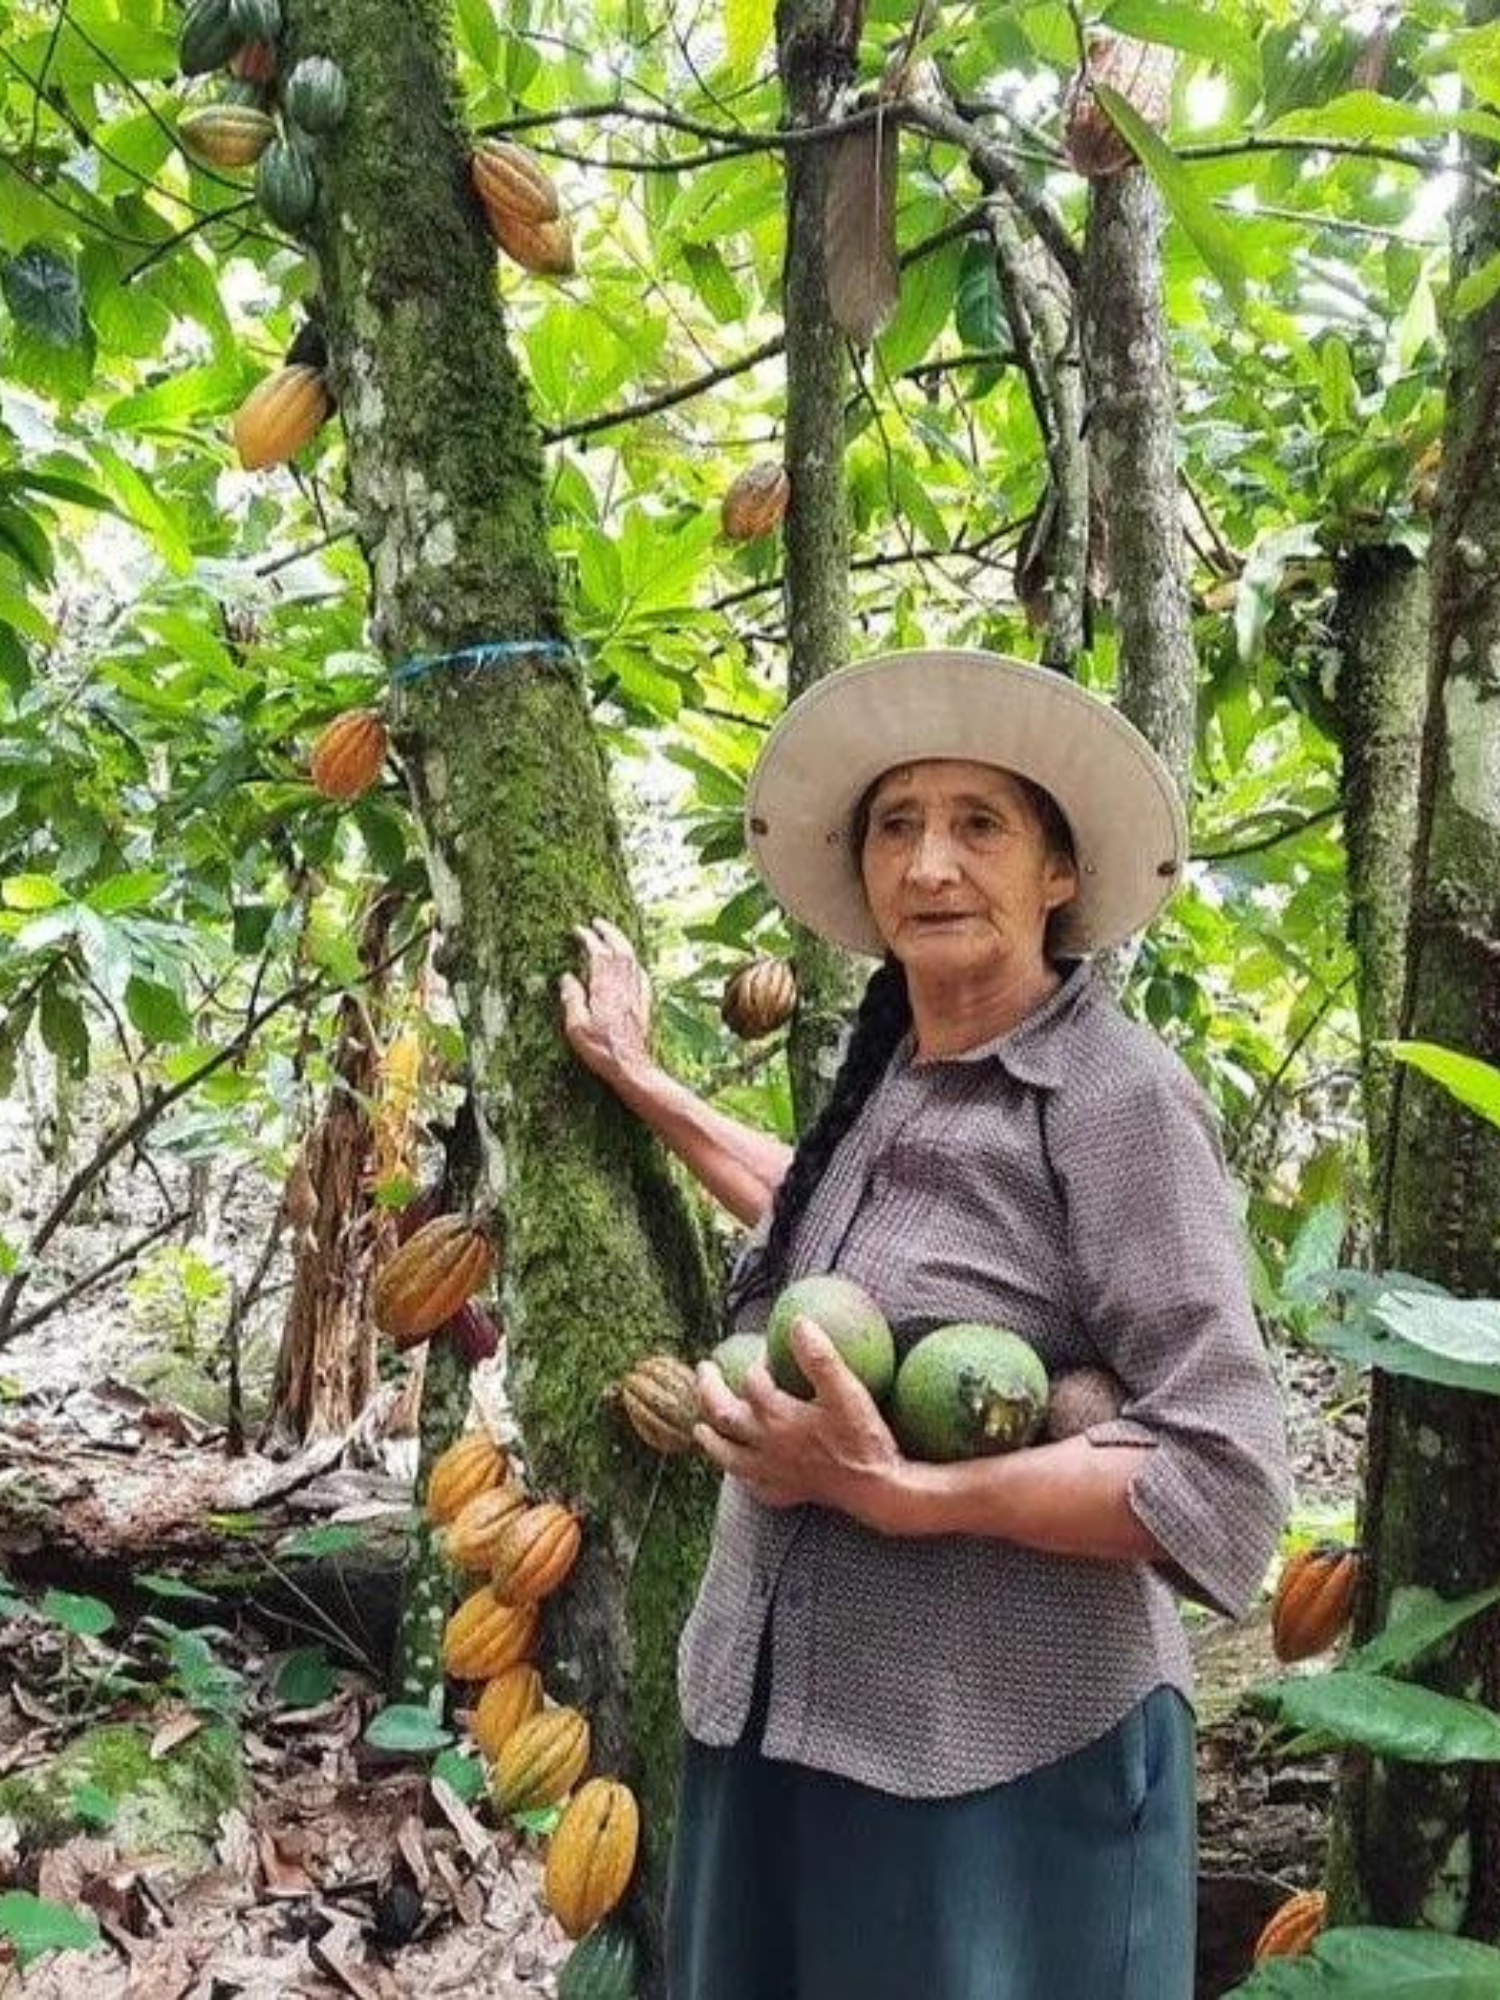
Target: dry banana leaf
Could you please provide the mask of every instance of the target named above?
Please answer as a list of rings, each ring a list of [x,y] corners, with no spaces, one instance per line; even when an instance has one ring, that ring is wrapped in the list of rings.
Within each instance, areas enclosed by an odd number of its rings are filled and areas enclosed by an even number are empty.
[[[824,217],[824,260],[829,307],[836,323],[855,342],[867,346],[894,314],[899,298],[899,270],[896,245],[897,126],[883,118],[832,142]]]

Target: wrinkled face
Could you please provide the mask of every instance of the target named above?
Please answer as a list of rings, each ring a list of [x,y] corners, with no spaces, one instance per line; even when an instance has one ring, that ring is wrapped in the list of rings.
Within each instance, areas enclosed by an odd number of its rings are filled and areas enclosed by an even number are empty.
[[[867,827],[860,858],[865,893],[880,935],[909,972],[944,977],[993,973],[1005,966],[1041,964],[1048,916],[1077,893],[1077,871],[1069,857],[1049,850],[1038,810],[1013,774],[989,765],[943,759],[898,767],[882,775],[870,796]]]

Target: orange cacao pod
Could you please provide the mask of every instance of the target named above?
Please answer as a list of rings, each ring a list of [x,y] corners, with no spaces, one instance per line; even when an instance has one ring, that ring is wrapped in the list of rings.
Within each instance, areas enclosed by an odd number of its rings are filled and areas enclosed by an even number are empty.
[[[535,1603],[554,1592],[567,1577],[577,1557],[581,1541],[581,1528],[576,1516],[557,1502],[546,1501],[518,1512],[503,1523],[494,1541],[491,1562],[491,1585],[500,1601],[513,1605]]]
[[[628,1420],[639,1438],[654,1450],[665,1455],[678,1455],[693,1448],[692,1428],[701,1415],[695,1377],[691,1366],[675,1355],[663,1353],[648,1356],[634,1366],[620,1385],[621,1402]]]
[[[498,1752],[493,1775],[493,1796],[497,1810],[508,1813],[533,1810],[556,1803],[572,1789],[587,1768],[591,1734],[586,1718],[575,1708],[563,1706],[547,1709],[521,1723]]]
[[[1298,1553],[1285,1563],[1274,1595],[1272,1609],[1272,1644],[1277,1658],[1288,1663],[1313,1656],[1332,1647],[1349,1620],[1359,1576],[1359,1551],[1337,1542],[1324,1542]]]
[[[543,1687],[540,1674],[536,1667],[526,1662],[517,1662],[486,1683],[471,1720],[471,1735],[483,1754],[493,1762],[504,1744],[524,1721],[541,1712],[543,1704]]]
[[[444,1552],[454,1567],[486,1575],[490,1571],[500,1533],[508,1521],[526,1509],[525,1492],[517,1482],[488,1487],[467,1501],[448,1524],[444,1540]]]
[[[328,798],[345,801],[358,797],[376,782],[382,770],[388,744],[387,730],[379,715],[370,709],[349,710],[338,716],[320,734],[311,753],[310,775],[316,788]]]
[[[535,1606],[513,1607],[501,1605],[487,1584],[464,1600],[448,1619],[443,1638],[443,1660],[446,1672],[454,1678],[471,1681],[492,1679],[530,1655],[536,1639],[538,1616]]]
[[[261,381],[238,408],[232,421],[233,437],[242,467],[251,471],[289,460],[310,440],[330,415],[333,405],[322,371],[303,363],[279,368]]]
[[[639,1810],[633,1794],[624,1784],[609,1778],[594,1778],[583,1784],[569,1803],[550,1840],[545,1865],[544,1885],[546,1902],[570,1938],[577,1939],[607,1916],[621,1901],[633,1873],[639,1841]]]
[[[785,516],[791,485],[784,466],[774,461],[762,461],[738,475],[726,492],[721,505],[721,526],[725,537],[739,541],[754,539],[775,529]]]
[[[544,276],[569,276],[576,270],[571,230],[567,220],[561,216],[535,223],[524,222],[513,216],[487,209],[492,235],[503,250],[525,270]]]
[[[763,955],[735,972],[725,985],[720,1014],[731,1031],[742,1039],[753,1039],[773,1033],[790,1019],[797,1001],[797,986],[793,968],[783,960]]]
[[[1268,1957],[1305,1955],[1326,1924],[1327,1895],[1321,1890],[1308,1890],[1293,1894],[1269,1919],[1256,1941],[1253,1956],[1256,1963]]]
[[[1095,96],[1093,86],[1099,83],[1117,92],[1156,130],[1165,127],[1169,113],[1174,60],[1173,50],[1164,45],[1107,34],[1090,37],[1086,61],[1071,83],[1065,105],[1064,148],[1073,167],[1088,178],[1106,178],[1136,165],[1135,154]]]
[[[484,138],[471,157],[471,179],[493,229],[497,210],[505,219],[532,226],[558,219],[561,212],[557,190],[535,155],[523,146],[502,138]]]
[[[474,1432],[457,1439],[434,1460],[429,1473],[426,1494],[426,1516],[433,1525],[441,1525],[453,1520],[464,1506],[476,1496],[501,1484],[508,1471],[506,1455],[485,1432]]]
[[[373,1310],[377,1325],[392,1335],[398,1348],[407,1348],[430,1336],[484,1284],[494,1268],[494,1252],[488,1233],[467,1217],[446,1213],[421,1227],[391,1255],[378,1273],[373,1290]]]

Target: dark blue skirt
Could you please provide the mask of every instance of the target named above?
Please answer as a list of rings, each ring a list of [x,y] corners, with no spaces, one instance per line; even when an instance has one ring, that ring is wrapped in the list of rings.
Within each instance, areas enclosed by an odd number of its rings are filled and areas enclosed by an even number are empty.
[[[949,1799],[913,1800],[759,1754],[766,1691],[763,1660],[750,1720],[739,1744],[724,1750],[686,1740],[667,1912],[668,2000],[1192,2000],[1195,1935],[1196,1843],[1193,1713],[1177,1690],[1161,1685],[1095,1743],[1013,1781]]]

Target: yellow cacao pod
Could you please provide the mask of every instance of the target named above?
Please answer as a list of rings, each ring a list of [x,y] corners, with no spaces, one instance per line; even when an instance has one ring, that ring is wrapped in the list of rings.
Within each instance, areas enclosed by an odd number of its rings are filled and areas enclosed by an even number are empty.
[[[1256,1963],[1268,1957],[1305,1955],[1326,1924],[1327,1908],[1326,1892],[1319,1890],[1306,1890],[1293,1895],[1272,1916],[1262,1930],[1255,1945],[1253,1956]]]
[[[544,1690],[540,1674],[536,1667],[526,1662],[518,1662],[486,1682],[471,1720],[471,1735],[482,1753],[493,1762],[504,1745],[520,1725],[542,1711]]]
[[[508,1464],[504,1451],[484,1432],[473,1432],[453,1442],[432,1462],[426,1490],[426,1510],[428,1521],[437,1526],[452,1521],[469,1501],[489,1489],[500,1486],[507,1476]]]
[[[500,1601],[515,1605],[538,1602],[556,1590],[570,1573],[581,1546],[581,1528],[577,1517],[559,1503],[547,1501],[518,1512],[504,1522],[494,1540],[491,1567],[491,1585]]]
[[[693,1448],[692,1428],[701,1415],[695,1376],[691,1367],[676,1355],[662,1353],[647,1357],[635,1365],[620,1384],[621,1403],[629,1423],[644,1443],[664,1455],[678,1455]]]
[[[353,800],[371,787],[380,776],[388,745],[387,731],[381,717],[371,709],[349,710],[335,718],[319,735],[310,758],[310,776],[318,791],[337,801]]]
[[[570,1791],[587,1769],[590,1747],[590,1730],[586,1718],[575,1708],[563,1706],[547,1709],[521,1723],[501,1748],[494,1766],[492,1789],[497,1810],[507,1813],[530,1811],[556,1803]]]
[[[763,955],[735,972],[726,984],[721,1005],[721,1017],[733,1033],[743,1039],[753,1039],[773,1033],[790,1019],[797,1001],[797,984],[791,965],[779,959]]]
[[[1154,129],[1164,129],[1169,114],[1174,57],[1170,47],[1106,34],[1090,37],[1086,61],[1071,83],[1065,104],[1064,147],[1071,165],[1088,178],[1106,178],[1136,165],[1134,153],[1094,94],[1094,84],[1102,84],[1120,94]]]
[[[1284,1566],[1272,1601],[1272,1646],[1278,1659],[1288,1663],[1315,1656],[1333,1646],[1350,1619],[1359,1578],[1360,1553],[1344,1544],[1330,1541],[1318,1544],[1291,1557]]]
[[[547,1904],[570,1938],[578,1939],[617,1907],[627,1888],[635,1865],[639,1839],[639,1810],[630,1788],[611,1778],[594,1778],[582,1785],[568,1804],[550,1840],[545,1864],[544,1891]]]
[[[471,179],[493,228],[495,212],[510,220],[531,226],[558,219],[561,212],[557,190],[534,154],[520,144],[499,138],[485,138],[471,156]]]
[[[253,164],[276,135],[276,123],[267,113],[248,105],[212,104],[187,113],[178,122],[178,134],[191,155],[217,166],[231,168]]]
[[[779,462],[763,461],[742,472],[726,491],[721,506],[721,527],[725,536],[736,541],[751,540],[768,533],[780,524],[786,512],[791,485],[785,469]]]
[[[460,1569],[488,1575],[492,1568],[496,1549],[502,1530],[511,1519],[526,1509],[525,1490],[517,1483],[487,1488],[465,1503],[448,1525],[444,1540],[444,1551],[449,1561]]]
[[[447,1213],[422,1226],[396,1250],[378,1272],[373,1290],[373,1310],[376,1324],[391,1335],[399,1348],[406,1349],[429,1337],[486,1282],[494,1268],[494,1249],[487,1231],[467,1217]]]
[[[233,439],[243,469],[252,470],[287,461],[313,438],[334,407],[322,371],[306,364],[293,364],[274,371],[253,389],[232,418]]]
[[[501,1605],[487,1585],[464,1600],[448,1619],[443,1639],[443,1661],[446,1672],[457,1680],[488,1681],[531,1655],[537,1634],[538,1612],[534,1606],[512,1607]]]

